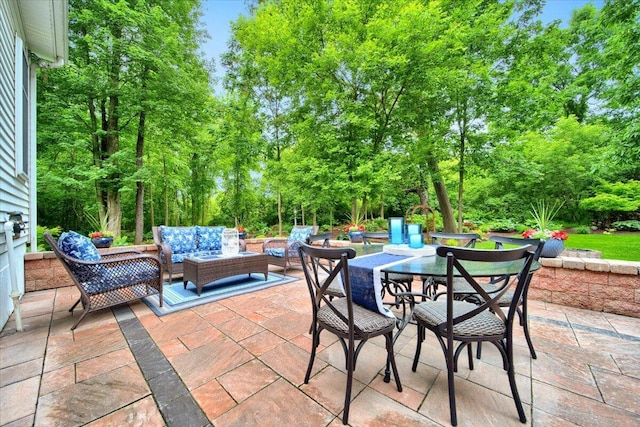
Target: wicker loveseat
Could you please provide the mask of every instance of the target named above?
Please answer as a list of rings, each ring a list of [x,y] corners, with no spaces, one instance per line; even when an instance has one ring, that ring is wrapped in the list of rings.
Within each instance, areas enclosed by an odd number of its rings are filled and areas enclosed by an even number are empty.
[[[185,258],[221,254],[222,244],[222,236],[225,226],[160,226],[158,227],[152,227],[154,242],[158,249],[158,255],[166,272],[169,274],[169,282],[172,281],[173,274],[181,275],[183,272],[183,262]],[[246,247],[244,240],[240,239],[240,249],[244,251]]]
[[[329,240],[331,237],[331,233],[317,234],[319,226],[294,226],[288,238],[271,238],[263,241],[263,247],[262,251],[269,256],[269,264],[283,267],[285,275],[288,267],[295,265],[300,265],[299,251],[300,243],[303,242],[313,245],[320,245],[324,247],[329,247]]]

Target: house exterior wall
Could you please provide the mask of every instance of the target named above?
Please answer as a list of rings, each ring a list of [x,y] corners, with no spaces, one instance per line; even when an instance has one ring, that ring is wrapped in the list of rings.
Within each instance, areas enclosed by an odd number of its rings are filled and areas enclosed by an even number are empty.
[[[22,119],[21,115],[16,115],[16,93],[21,85],[16,85],[16,56],[16,35],[20,33],[16,23],[16,13],[10,2],[0,2],[0,228],[0,326],[4,326],[13,309],[13,304],[9,296],[11,292],[10,267],[15,266],[19,292],[24,292],[24,268],[19,268],[24,255],[28,238],[25,233],[13,243],[14,251],[14,260],[9,260],[6,237],[4,231],[4,221],[8,220],[8,212],[22,212],[28,221],[29,203],[29,183],[27,174],[18,174],[16,170],[16,163],[19,159],[17,155],[17,149],[22,149],[22,144],[28,144],[28,135],[20,143],[16,145],[16,124],[22,124],[16,119]],[[31,119],[28,114],[26,120]]]

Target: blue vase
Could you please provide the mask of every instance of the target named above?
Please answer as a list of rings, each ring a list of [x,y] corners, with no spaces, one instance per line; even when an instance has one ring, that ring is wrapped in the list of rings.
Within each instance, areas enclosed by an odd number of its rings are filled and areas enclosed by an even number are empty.
[[[547,258],[554,258],[558,256],[563,252],[564,248],[564,241],[556,239],[550,239],[546,240],[542,251],[540,256]]]

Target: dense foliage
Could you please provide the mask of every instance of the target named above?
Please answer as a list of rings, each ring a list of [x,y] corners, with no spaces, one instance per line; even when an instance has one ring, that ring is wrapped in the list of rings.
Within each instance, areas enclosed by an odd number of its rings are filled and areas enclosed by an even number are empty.
[[[600,10],[591,5],[575,10],[568,27],[540,21],[541,0],[439,0],[278,0],[254,2],[250,14],[232,23],[232,37],[224,61],[226,94],[217,100],[211,93],[209,65],[198,56],[198,46],[204,36],[198,29],[200,0],[70,0],[70,64],[62,69],[39,71],[38,130],[38,216],[41,224],[88,231],[87,214],[109,219],[112,232],[135,231],[136,242],[156,224],[243,224],[252,232],[263,232],[278,223],[278,232],[286,232],[293,223],[342,224],[363,212],[366,218],[404,214],[414,206],[427,203],[438,212],[438,225],[451,232],[468,222],[525,223],[536,200],[554,200],[562,204],[557,221],[607,228],[614,222],[639,220],[640,144],[640,1],[608,0]]]

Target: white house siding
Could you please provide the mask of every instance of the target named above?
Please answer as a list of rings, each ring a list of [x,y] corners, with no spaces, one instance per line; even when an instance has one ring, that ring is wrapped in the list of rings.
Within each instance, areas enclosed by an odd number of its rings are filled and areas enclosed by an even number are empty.
[[[16,172],[16,72],[15,58],[16,34],[19,30],[16,25],[16,14],[11,2],[0,1],[0,228],[0,285],[0,327],[4,326],[13,309],[12,301],[9,296],[11,292],[11,284],[9,272],[10,265],[7,253],[7,244],[4,232],[4,222],[7,218],[7,212],[22,212],[24,221],[28,221],[29,205],[29,183],[25,176],[18,176]],[[20,238],[14,241],[14,260],[19,292],[24,293],[24,266],[23,259],[28,239],[27,233],[23,233]],[[27,134],[21,143],[28,144]]]

